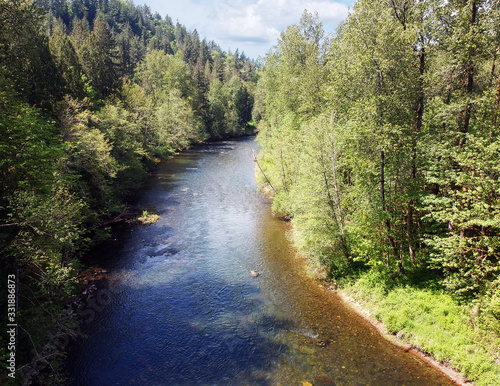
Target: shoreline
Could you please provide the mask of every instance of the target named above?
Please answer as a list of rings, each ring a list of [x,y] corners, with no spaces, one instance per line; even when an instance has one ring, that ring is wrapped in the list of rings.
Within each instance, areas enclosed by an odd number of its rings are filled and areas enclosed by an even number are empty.
[[[319,281],[318,285],[329,291],[336,296],[346,305],[373,327],[386,340],[403,351],[411,354],[417,358],[427,363],[437,371],[443,374],[449,379],[457,385],[464,386],[471,386],[475,384],[467,380],[465,376],[455,369],[446,364],[439,361],[429,354],[425,352],[417,346],[404,341],[396,335],[390,333],[382,322],[376,319],[368,309],[342,289],[334,289],[329,286],[327,282]]]
[[[296,245],[292,236],[290,241],[296,250],[297,256],[302,261],[304,273],[307,276],[320,288],[324,290],[344,303],[344,305],[353,311],[372,327],[387,341],[399,349],[412,355],[430,366],[438,372],[442,374],[456,385],[465,386],[475,386],[474,382],[468,380],[466,376],[451,366],[438,360],[432,355],[426,352],[418,346],[407,342],[396,334],[390,333],[384,324],[373,315],[372,311],[361,302],[356,299],[341,287],[329,281],[323,273],[320,266],[315,265],[310,258],[304,256]],[[294,236],[295,231],[294,227],[288,218],[281,217],[274,215],[277,218],[287,224],[289,229]],[[273,202],[272,192],[264,191],[261,186],[259,191]]]
[[[315,285],[322,290],[341,301],[344,305],[354,312],[373,328],[381,336],[389,343],[405,353],[409,353],[435,370],[450,380],[453,384],[461,386],[474,386],[473,382],[468,380],[462,373],[445,363],[441,362],[417,346],[407,342],[397,335],[390,333],[383,323],[375,318],[372,312],[360,302],[353,297],[341,287],[336,287],[333,283],[328,281],[320,272],[319,267],[314,267],[310,259],[305,257],[295,245],[293,239],[290,241],[296,250],[296,256],[300,261],[302,266],[303,274],[310,278]],[[293,234],[294,228],[287,219],[274,216],[284,223]],[[261,191],[265,195],[272,201],[272,197]]]

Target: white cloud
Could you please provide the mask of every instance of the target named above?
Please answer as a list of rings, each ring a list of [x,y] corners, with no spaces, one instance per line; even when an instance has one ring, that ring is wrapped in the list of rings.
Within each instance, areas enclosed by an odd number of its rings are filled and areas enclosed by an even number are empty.
[[[285,30],[288,25],[298,23],[305,8],[312,13],[317,12],[326,29],[330,31],[342,20],[346,18],[348,13],[348,4],[353,4],[354,0],[241,0],[136,0],[136,4],[144,1],[150,5],[153,12],[158,11],[163,17],[166,13],[173,19],[174,23],[178,20],[190,30],[197,29],[201,38],[215,41],[224,50],[230,49],[234,51],[238,48],[240,52],[245,52],[246,55],[256,59],[260,55],[264,55],[269,48],[276,44],[281,31]]]
[[[305,9],[312,13],[317,12],[322,22],[326,25],[335,25],[346,17],[349,9],[346,5],[326,0],[301,1],[297,0],[259,0],[255,3],[245,4],[241,1],[228,3],[215,2],[219,5],[214,13],[215,19],[207,25],[205,29],[209,35],[213,35],[216,41],[228,41],[243,42],[249,44],[260,45],[265,44],[269,46],[276,44],[279,35],[288,25],[298,23]]]

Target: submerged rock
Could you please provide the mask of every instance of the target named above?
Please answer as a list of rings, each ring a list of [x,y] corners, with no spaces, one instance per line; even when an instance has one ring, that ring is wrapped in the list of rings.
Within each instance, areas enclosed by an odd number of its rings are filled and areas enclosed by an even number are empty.
[[[315,345],[319,347],[325,347],[327,346],[329,342],[324,340],[318,339],[315,340]]]

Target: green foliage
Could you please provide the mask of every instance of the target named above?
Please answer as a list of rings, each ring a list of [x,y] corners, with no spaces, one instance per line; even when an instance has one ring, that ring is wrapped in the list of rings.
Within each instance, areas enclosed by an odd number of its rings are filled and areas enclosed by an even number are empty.
[[[262,118],[259,124],[259,142],[263,149],[259,156],[259,162],[268,181],[272,185],[275,197],[288,197],[297,177],[297,172],[300,168],[299,158],[297,154],[298,149],[302,150],[300,143],[303,139],[300,132],[303,123],[309,118],[319,114],[323,107],[322,89],[326,80],[326,68],[324,64],[324,48],[327,43],[322,27],[317,18],[305,12],[299,25],[289,27],[282,35],[279,43],[274,52],[268,55],[264,72],[259,80],[260,94],[259,107]],[[289,205],[279,205],[285,210],[290,212]]]
[[[109,158],[114,166],[116,173],[111,186],[113,202],[119,203],[141,187],[147,176],[147,165],[143,160],[148,158],[149,156],[143,144],[140,124],[136,121],[137,115],[131,111],[126,110],[121,103],[114,104],[108,103],[96,114],[96,125],[104,137],[108,140],[111,145],[109,153]]]
[[[106,23],[97,18],[95,21],[93,30],[78,49],[78,54],[80,62],[93,88],[100,99],[109,96],[112,92],[116,90],[118,83],[118,59],[114,39],[108,26]]]
[[[471,314],[469,308],[461,306],[449,295],[438,290],[420,289],[410,286],[411,282],[392,279],[386,270],[373,270],[362,274],[354,284],[348,285],[344,291],[370,310],[377,319],[381,320],[390,332],[430,354],[438,360],[445,362],[462,372],[469,379],[479,385],[494,385],[500,374],[500,368],[494,360],[500,343],[498,332],[499,323],[487,325],[485,321],[488,313],[486,305],[478,318]]]
[[[123,213],[127,201],[140,190],[150,170],[157,162],[190,145],[210,138],[209,129],[216,120],[219,128],[213,138],[244,134],[251,116],[256,67],[245,55],[225,53],[213,42],[201,41],[196,31],[188,32],[184,26],[150,12],[149,8],[120,0],[100,1],[31,1],[0,1],[0,161],[0,272],[17,272],[20,284],[18,365],[22,368],[24,384],[65,384],[60,373],[64,352],[56,343],[58,335],[73,336],[78,322],[65,307],[78,290],[76,277],[80,270],[79,258],[86,249],[108,236],[106,227],[118,213]],[[210,79],[220,81],[222,116],[216,116],[209,100]],[[148,210],[143,213],[143,222],[153,222],[158,215]],[[4,341],[1,337],[0,359],[6,356]],[[0,384],[6,380],[4,372],[0,377]]]
[[[492,384],[498,377],[498,323],[499,233],[500,229],[498,117],[500,102],[500,83],[494,81],[498,78],[498,3],[485,1],[413,1],[397,2],[358,0],[348,18],[339,28],[334,38],[326,39],[317,20],[306,12],[298,24],[288,27],[274,49],[268,55],[259,78],[253,113],[260,130],[258,137],[262,149],[258,157],[257,180],[273,197],[273,209],[279,216],[292,218],[295,241],[305,255],[338,283],[346,283],[361,267],[367,270],[353,287],[363,299],[377,307],[377,314],[392,331],[398,332],[439,358],[450,362],[480,384]]]
[[[0,139],[2,191],[0,226],[1,232],[0,250],[2,257],[0,264],[2,272],[15,273],[20,283],[18,287],[19,311],[17,320],[20,331],[16,357],[19,363],[26,363],[30,361],[29,351],[43,346],[47,340],[47,335],[71,324],[72,320],[63,320],[58,317],[62,309],[63,300],[72,295],[76,287],[76,276],[79,266],[77,258],[85,245],[84,231],[82,223],[86,205],[81,199],[71,192],[73,178],[64,171],[64,149],[61,138],[53,122],[45,118],[42,112],[18,100],[9,87],[10,83],[6,81],[1,84],[0,102],[3,113],[0,119],[0,130],[4,134]]]
[[[134,92],[136,101],[130,100],[131,104],[142,101],[142,112],[148,117],[145,129],[146,136],[145,140],[148,147],[154,153],[160,156],[168,155],[179,149],[187,147],[192,143],[206,139],[202,118],[195,112],[192,98],[196,86],[193,81],[188,65],[177,56],[166,54],[162,51],[153,50],[148,53],[145,58],[138,66],[136,76],[138,85]],[[142,88],[145,97],[139,96]]]
[[[292,208],[293,222],[296,232],[296,239],[299,246],[309,254],[318,258],[321,263],[328,267],[329,275],[337,275],[344,267],[352,262],[349,244],[349,227],[345,220],[352,195],[351,189],[344,182],[347,164],[343,156],[339,151],[339,145],[331,131],[331,121],[330,117],[322,115],[312,120],[304,129],[311,137],[298,164],[302,166],[298,172],[296,181],[290,191],[290,199]]]
[[[33,1],[16,0],[14,1],[2,1],[0,9],[0,61],[2,65],[0,69],[0,75],[12,80],[13,86],[26,102],[47,109],[61,96],[62,84],[62,78],[55,65],[54,60],[49,49],[48,38],[41,29],[41,14]]]
[[[436,168],[429,171],[428,181],[440,187],[440,194],[431,194],[425,197],[425,202],[429,211],[429,217],[439,224],[442,231],[431,236],[427,243],[435,249],[431,256],[433,266],[444,268],[447,277],[445,283],[454,293],[465,294],[481,292],[490,280],[498,276],[500,265],[499,253],[500,209],[499,203],[500,187],[497,177],[500,171],[497,157],[500,151],[499,142],[496,136],[469,133],[465,136],[466,142],[462,148],[441,149],[441,162],[437,163]]]
[[[149,207],[151,208],[145,209],[143,210],[141,216],[137,218],[137,221],[143,225],[149,225],[157,222],[160,217],[158,211],[154,208]]]
[[[70,172],[77,173],[80,177],[77,186],[80,195],[88,201],[91,205],[100,209],[105,209],[109,200],[110,186],[112,179],[116,177],[118,166],[111,153],[113,145],[103,132],[96,127],[98,122],[97,117],[88,110],[89,100],[85,99],[81,101],[75,100],[70,97],[67,97],[56,105],[56,111],[61,129],[62,138],[65,146],[66,166]]]
[[[209,132],[212,138],[221,138],[246,134],[247,125],[251,119],[251,104],[249,97],[248,91],[244,84],[239,78],[235,76],[225,83],[216,78],[211,83],[207,98],[209,103],[209,110],[212,118]]]
[[[406,269],[423,266],[441,270],[451,291],[476,296],[481,293],[483,286],[498,276],[497,154],[496,131],[489,123],[494,115],[491,76],[488,91],[485,61],[493,57],[487,43],[496,36],[485,33],[493,21],[493,9],[483,2],[470,3],[406,2],[404,6],[396,2],[360,0],[333,40],[326,39],[318,22],[312,15],[305,13],[299,24],[291,26],[283,33],[275,50],[268,55],[259,83],[258,96],[254,116],[261,117],[259,139],[263,149],[259,157],[261,179],[271,186],[275,197],[274,209],[293,218],[298,242],[306,253],[313,255],[335,276],[343,255],[346,262],[359,261],[370,266],[385,265],[404,275]]]
[[[494,385],[500,374],[500,368],[495,360],[500,342],[498,333],[499,321],[491,322],[490,307],[494,307],[495,301],[483,300],[479,317],[468,307],[462,306],[448,294],[444,294],[438,288],[431,290],[419,283],[421,288],[415,287],[412,281],[392,278],[389,271],[377,269],[361,274],[355,283],[348,284],[343,291],[360,303],[387,327],[390,332],[430,354],[438,360],[447,363],[458,370],[477,385]],[[487,325],[486,320],[492,323]]]
[[[187,147],[192,143],[202,140],[205,138],[202,128],[201,120],[196,115],[186,99],[182,98],[180,90],[173,89],[158,107],[154,117],[155,140],[154,144],[156,151],[160,154],[168,154]]]
[[[50,38],[49,45],[51,53],[54,58],[55,63],[64,80],[66,93],[71,95],[76,98],[83,98],[85,95],[84,83],[82,78],[83,70],[78,59],[78,57],[69,37],[59,28],[54,33]]]
[[[81,222],[81,210],[85,205],[62,188],[57,188],[46,195],[35,194],[31,192],[19,192],[12,197],[7,208],[9,212],[7,217],[10,224],[16,227],[16,234],[14,239],[6,250],[10,254],[16,256],[18,265],[27,268],[36,273],[39,279],[37,283],[42,294],[52,293],[56,289],[61,291],[66,295],[70,295],[75,273],[71,259],[74,258],[73,252],[79,247],[78,243],[81,242],[82,231],[79,226]]]
[[[177,56],[171,55],[159,50],[152,50],[146,54],[144,60],[139,63],[136,70],[136,77],[138,83],[152,99],[154,103],[158,103],[174,89],[180,90],[184,98],[190,96],[192,87],[191,83],[191,79],[188,66]]]
[[[0,176],[2,181],[1,192],[2,201],[15,192],[21,190],[31,190],[45,192],[57,169],[56,161],[62,154],[62,146],[55,135],[55,128],[50,121],[44,118],[42,114],[38,109],[30,107],[22,102],[15,100],[9,88],[10,82],[3,80],[0,105],[3,112],[0,118],[0,129],[3,134],[0,138]]]

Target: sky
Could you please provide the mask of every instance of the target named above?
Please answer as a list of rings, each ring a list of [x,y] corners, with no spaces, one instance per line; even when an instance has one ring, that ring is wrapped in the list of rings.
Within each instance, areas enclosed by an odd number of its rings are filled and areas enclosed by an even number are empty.
[[[136,5],[147,4],[153,13],[157,12],[163,17],[168,14],[175,24],[177,21],[191,31],[196,29],[201,39],[213,40],[224,50],[234,52],[237,48],[240,53],[244,52],[247,57],[257,60],[259,56],[264,57],[271,47],[276,45],[281,32],[285,30],[287,26],[298,23],[305,8],[312,13],[317,11],[326,31],[333,32],[338,24],[347,17],[349,8],[354,4],[355,0],[309,0],[303,1],[295,0],[134,0]]]

